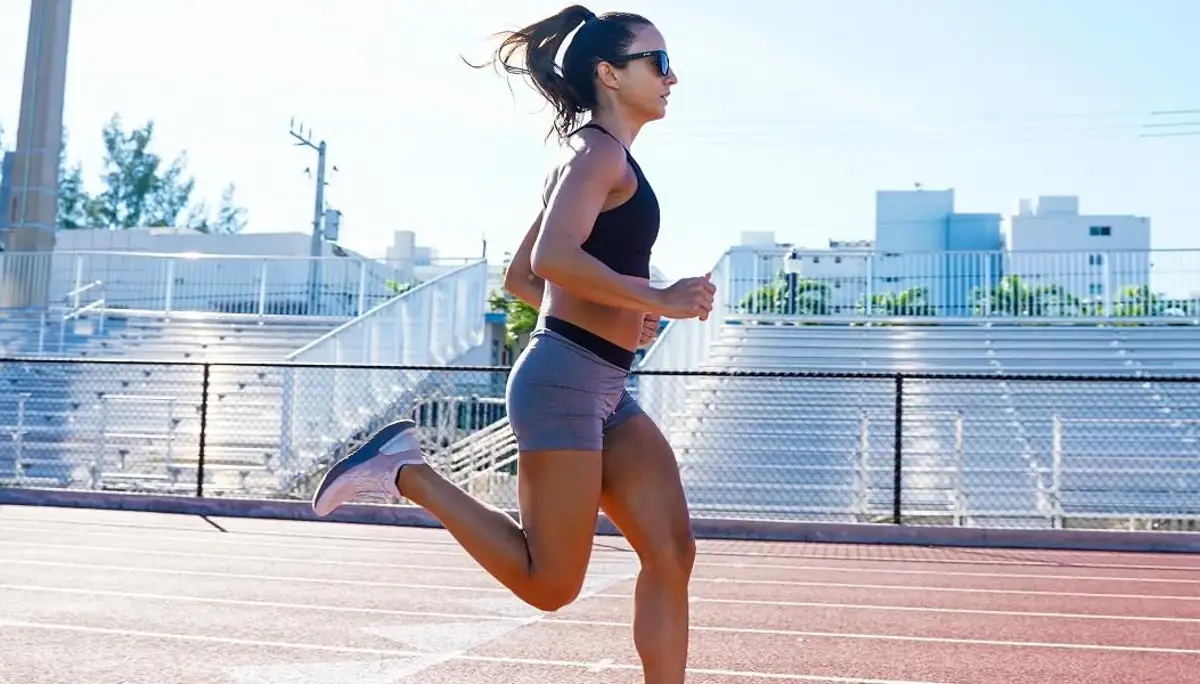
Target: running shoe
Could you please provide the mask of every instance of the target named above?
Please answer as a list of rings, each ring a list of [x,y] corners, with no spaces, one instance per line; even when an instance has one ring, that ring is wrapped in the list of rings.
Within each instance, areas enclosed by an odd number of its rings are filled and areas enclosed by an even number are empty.
[[[424,459],[415,431],[416,424],[411,420],[403,419],[385,426],[360,447],[330,468],[314,495],[311,504],[316,516],[325,517],[337,508],[363,494],[379,495],[385,494],[400,498],[396,480],[401,468],[406,465],[423,463]]]

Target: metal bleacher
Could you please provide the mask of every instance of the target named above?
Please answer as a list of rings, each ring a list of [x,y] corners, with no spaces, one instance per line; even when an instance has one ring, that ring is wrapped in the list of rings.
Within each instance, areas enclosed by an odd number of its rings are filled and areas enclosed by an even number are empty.
[[[195,491],[203,378],[198,361],[279,362],[289,352],[333,329],[337,321],[315,317],[251,322],[213,314],[175,314],[171,318],[109,315],[104,322],[104,333],[66,335],[64,345],[51,348],[52,356],[80,359],[128,360],[130,364],[16,362],[0,366],[0,423],[12,436],[13,457],[0,459],[0,484],[186,492]],[[210,373],[206,441],[205,486],[213,494],[245,493],[269,488],[279,467],[281,368],[217,367]],[[32,327],[24,337],[28,340],[37,334]]]
[[[646,354],[630,384],[643,408],[658,424],[674,448],[692,512],[699,517],[889,523],[895,518],[897,453],[901,467],[899,498],[903,521],[998,527],[1161,527],[1200,525],[1200,383],[1152,379],[1200,375],[1200,331],[1187,317],[1034,319],[976,314],[897,319],[862,312],[851,316],[745,312],[746,295],[774,279],[778,265],[756,258],[740,271],[732,249],[712,268],[712,282],[720,283],[713,309],[722,316],[673,322]],[[515,448],[509,427],[501,420],[483,433],[467,437],[441,454],[446,469],[462,487],[498,506],[516,505]],[[900,449],[896,450],[898,375],[902,375]],[[775,371],[774,376],[721,375],[731,371]]]
[[[483,260],[435,276],[402,293],[391,292],[372,307],[340,314],[246,314],[207,310],[156,310],[112,308],[91,284],[92,304],[57,303],[40,311],[0,311],[0,426],[0,486],[70,488],[189,494],[201,487],[208,496],[286,496],[366,428],[423,399],[421,381],[383,366],[400,363],[450,363],[482,343],[487,271]],[[229,291],[261,292],[261,282],[226,282]],[[203,476],[199,472],[201,423],[205,440]],[[340,364],[380,365],[342,373]]]
[[[906,519],[975,525],[1038,526],[1127,523],[1130,518],[1172,520],[1200,518],[1200,385],[1138,380],[1149,371],[1157,376],[1200,374],[1200,347],[1190,326],[1105,327],[953,325],[843,326],[745,323],[723,325],[701,369],[988,375],[997,379],[911,378],[902,384],[903,509]],[[677,454],[690,503],[701,514],[749,518],[861,521],[891,520],[897,383],[893,377],[690,377],[660,418]],[[1049,374],[1123,377],[1119,382],[1010,379],[1009,374]]]

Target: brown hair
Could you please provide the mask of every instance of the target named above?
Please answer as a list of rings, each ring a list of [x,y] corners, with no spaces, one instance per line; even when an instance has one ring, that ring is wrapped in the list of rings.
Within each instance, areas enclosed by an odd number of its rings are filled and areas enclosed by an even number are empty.
[[[582,5],[571,5],[553,15],[518,30],[499,33],[504,39],[488,62],[504,69],[509,75],[528,76],[534,88],[555,108],[555,119],[551,132],[564,139],[575,129],[581,114],[595,109],[599,105],[595,82],[595,68],[600,61],[617,62],[626,53],[634,38],[634,29],[652,23],[642,16],[629,13],[608,13],[598,16]],[[556,63],[556,57],[568,35],[579,28],[564,55],[561,70]],[[485,65],[470,65],[480,68]]]

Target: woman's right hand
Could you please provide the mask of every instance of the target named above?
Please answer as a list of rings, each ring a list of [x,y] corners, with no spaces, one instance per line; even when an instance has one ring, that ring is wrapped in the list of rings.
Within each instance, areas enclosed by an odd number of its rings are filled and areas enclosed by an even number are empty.
[[[707,319],[713,307],[715,288],[711,281],[711,273],[702,277],[682,279],[668,287],[659,291],[659,305],[655,312],[667,318],[676,319],[698,318],[703,321]]]

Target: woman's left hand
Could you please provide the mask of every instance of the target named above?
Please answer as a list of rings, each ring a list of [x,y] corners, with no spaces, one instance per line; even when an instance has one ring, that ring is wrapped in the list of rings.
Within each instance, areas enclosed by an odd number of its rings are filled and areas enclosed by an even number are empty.
[[[643,321],[643,326],[639,343],[639,347],[645,347],[651,344],[658,336],[660,321],[660,317],[653,314],[646,314]]]

